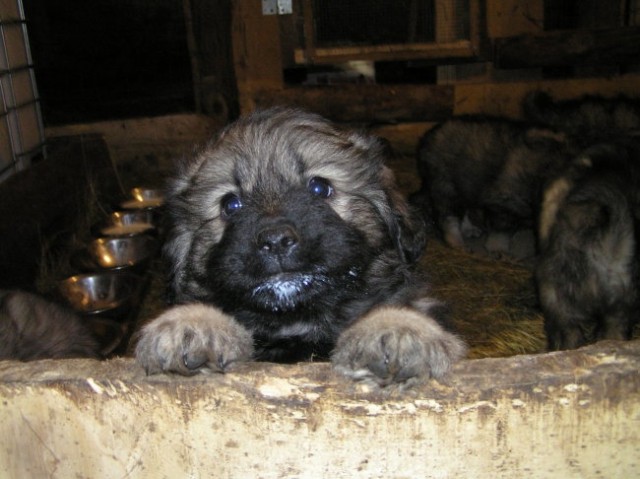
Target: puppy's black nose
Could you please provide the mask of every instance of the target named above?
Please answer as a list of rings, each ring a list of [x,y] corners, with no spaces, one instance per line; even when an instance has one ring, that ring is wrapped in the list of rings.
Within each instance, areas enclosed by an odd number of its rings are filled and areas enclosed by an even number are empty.
[[[268,226],[260,231],[257,236],[257,244],[260,250],[265,253],[282,256],[288,254],[299,242],[298,234],[292,226],[287,224]]]

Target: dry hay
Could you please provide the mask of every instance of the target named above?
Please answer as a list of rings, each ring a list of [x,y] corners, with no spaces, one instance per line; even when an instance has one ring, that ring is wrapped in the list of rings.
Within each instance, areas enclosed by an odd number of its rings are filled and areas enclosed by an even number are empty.
[[[436,239],[430,241],[420,265],[429,275],[432,285],[432,295],[447,302],[450,307],[455,328],[470,345],[469,358],[495,357],[544,352],[545,348],[545,339],[542,316],[537,308],[537,300],[531,269],[521,263],[493,259],[451,248]]]
[[[469,358],[500,357],[544,352],[546,347],[542,316],[537,306],[537,297],[531,269],[528,265],[514,261],[500,260],[451,248],[433,237],[429,242],[419,267],[427,272],[432,284],[432,295],[447,302],[451,310],[455,329],[470,345]],[[415,159],[411,156],[397,155],[388,162],[395,174],[398,186],[406,194],[417,190],[421,183],[415,167]]]

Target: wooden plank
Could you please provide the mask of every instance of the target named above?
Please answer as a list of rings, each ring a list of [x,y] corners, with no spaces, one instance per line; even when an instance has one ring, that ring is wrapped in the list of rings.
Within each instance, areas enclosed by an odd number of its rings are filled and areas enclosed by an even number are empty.
[[[0,361],[0,434],[4,441],[0,453],[0,477],[93,478],[183,477],[330,478],[450,478],[457,477],[526,479],[638,477],[640,446],[640,341],[625,342],[604,342],[580,350],[557,353],[462,361],[443,382],[431,381],[407,394],[375,394],[336,375],[326,363],[303,363],[295,365],[245,364],[226,374],[204,374],[188,377],[160,375],[148,377],[132,359],[39,361],[31,363]]]
[[[327,48],[316,48],[311,50],[295,49],[295,61],[300,64],[313,63],[320,64],[325,63],[329,64],[355,60],[371,60],[378,61],[424,59],[438,60],[468,58],[478,55],[477,46],[469,40],[457,40],[441,43],[420,43],[350,46]]]
[[[251,96],[254,106],[268,106],[276,104],[295,105],[310,109],[337,121],[369,123],[382,122],[431,122],[443,120],[454,114],[485,114],[506,116],[515,118],[521,116],[521,101],[530,90],[543,89],[559,99],[575,98],[585,94],[600,94],[606,96],[625,94],[632,97],[638,97],[640,90],[640,74],[629,74],[607,78],[593,78],[527,81],[494,83],[475,83],[448,85],[356,85],[347,84],[331,87],[294,87],[276,91],[258,91]]]
[[[251,98],[253,92],[264,89],[279,89],[283,87],[282,58],[280,35],[280,29],[277,15],[262,15],[261,0],[244,0],[233,2],[232,27],[232,44],[235,72],[239,96],[240,112],[244,113],[254,108]]]
[[[457,17],[458,12],[456,3],[445,0],[436,0],[434,5],[435,13],[435,35],[437,43],[444,43],[457,40],[458,36],[456,30],[456,23],[459,21]]]
[[[293,87],[282,90],[260,91],[253,95],[254,105],[262,107],[282,104],[303,107],[339,122],[362,122],[366,123],[408,121],[437,121],[449,117],[453,111],[453,86],[417,85],[384,85],[346,84],[335,87]]]
[[[521,103],[525,95],[532,90],[543,90],[549,93],[555,98],[560,100],[579,97],[586,94],[596,94],[606,96],[612,96],[623,94],[637,98],[640,94],[640,74],[628,74],[614,77],[528,81],[517,82],[487,83],[455,85],[454,115],[482,113],[492,115],[500,115],[517,118],[521,116]]]
[[[627,28],[549,32],[533,35],[525,35],[495,40],[495,54],[494,63],[495,67],[504,69],[538,67],[567,66],[593,66],[619,64],[636,64],[640,55],[640,27],[625,27]]]
[[[537,33],[544,30],[544,4],[543,0],[487,0],[486,5],[487,12],[486,17],[487,31],[488,37],[492,39],[517,35]]]

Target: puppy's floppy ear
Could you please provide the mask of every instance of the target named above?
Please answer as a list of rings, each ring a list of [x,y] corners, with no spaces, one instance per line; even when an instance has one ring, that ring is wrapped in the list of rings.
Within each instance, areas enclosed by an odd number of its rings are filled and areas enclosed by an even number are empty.
[[[169,303],[181,302],[183,285],[188,273],[188,258],[193,245],[195,231],[198,227],[198,218],[192,212],[193,206],[185,196],[191,185],[193,179],[198,173],[201,166],[206,159],[206,145],[197,145],[192,151],[176,161],[174,174],[165,186],[165,213],[162,217],[166,234],[162,250],[162,255],[167,266],[167,299]]]
[[[388,167],[383,166],[380,172],[380,180],[390,205],[390,210],[385,217],[389,230],[390,235],[396,247],[401,258],[408,263],[413,263],[418,260],[425,248],[427,239],[426,230],[426,225],[422,216],[412,207],[408,204],[396,186],[395,177],[392,171]]]
[[[353,134],[350,138],[353,144],[366,150],[371,157],[380,160],[378,174],[378,180],[384,194],[384,200],[375,202],[379,212],[387,225],[389,235],[393,242],[401,259],[405,262],[410,264],[416,262],[423,253],[427,238],[427,229],[423,214],[416,208],[408,204],[404,197],[398,189],[393,171],[384,164],[384,159],[390,158],[393,154],[392,147],[386,139],[373,135],[357,135]]]

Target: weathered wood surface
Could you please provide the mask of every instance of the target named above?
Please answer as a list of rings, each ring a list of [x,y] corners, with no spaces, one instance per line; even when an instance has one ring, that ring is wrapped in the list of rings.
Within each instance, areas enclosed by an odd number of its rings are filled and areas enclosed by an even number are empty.
[[[605,97],[614,97],[622,93],[636,99],[640,91],[640,74],[630,74],[606,78],[591,78],[529,81],[502,83],[489,83],[456,85],[454,114],[472,114],[501,115],[515,118],[521,116],[521,103],[526,94],[533,90],[542,90],[548,93],[556,100],[576,98],[586,94],[591,95],[601,95]]]
[[[110,120],[98,122],[62,125],[46,127],[46,137],[51,138],[76,135],[100,135],[107,145],[112,162],[119,168],[124,168],[122,181],[127,181],[126,168],[137,162],[141,168],[147,168],[151,171],[144,180],[146,186],[161,186],[149,183],[158,172],[165,173],[174,169],[174,160],[182,155],[191,151],[195,145],[203,143],[215,135],[224,124],[218,118],[199,114],[179,113],[175,114],[153,117],[130,118],[125,120]]]
[[[262,89],[276,90],[283,88],[283,61],[281,48],[279,20],[277,15],[262,15],[261,0],[245,0],[233,2],[232,23],[231,29],[234,70],[237,84],[240,112],[244,113],[255,108],[250,99],[252,92]]]
[[[388,396],[364,390],[337,376],[327,364],[274,365],[249,363],[226,375],[200,375],[188,378],[160,375],[149,377],[129,358],[101,362],[80,360],[48,361],[30,363],[0,362],[0,435],[0,477],[112,477],[175,477],[334,478],[369,477],[443,478],[454,477],[562,478],[637,477],[640,473],[640,342],[606,342],[576,351],[531,356],[463,361],[445,381],[432,381],[413,392]]]
[[[640,53],[640,27],[627,27],[623,28],[590,30],[578,30],[550,32],[499,39],[495,40],[495,52],[494,65],[498,68],[518,68],[564,66],[593,66],[623,64],[637,64]]]
[[[355,122],[366,123],[406,121],[439,121],[449,117],[453,112],[453,99],[454,89],[450,86],[420,85],[404,85],[400,86],[363,84],[345,84],[334,87],[292,87],[281,90],[262,90],[253,94],[252,98],[256,106],[262,107],[281,104],[298,106],[311,110],[338,122]]]

